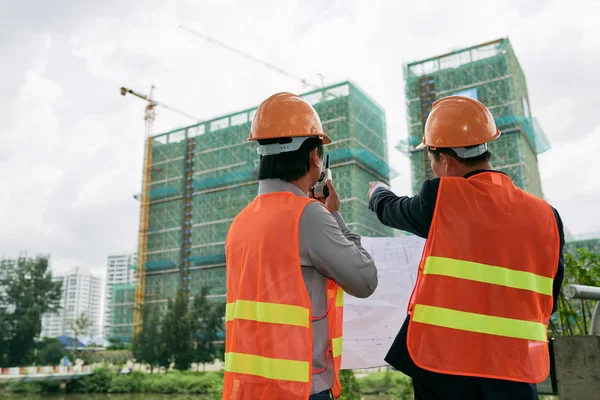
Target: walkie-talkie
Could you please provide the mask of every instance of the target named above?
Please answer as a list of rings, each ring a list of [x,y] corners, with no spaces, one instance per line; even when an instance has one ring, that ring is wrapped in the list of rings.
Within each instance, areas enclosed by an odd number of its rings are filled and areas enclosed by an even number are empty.
[[[323,198],[321,197],[327,198],[329,195],[329,190],[327,186],[327,181],[332,180],[332,176],[331,171],[329,168],[329,155],[326,156],[325,167],[323,171],[322,171],[318,181],[312,189],[313,197],[318,198]]]

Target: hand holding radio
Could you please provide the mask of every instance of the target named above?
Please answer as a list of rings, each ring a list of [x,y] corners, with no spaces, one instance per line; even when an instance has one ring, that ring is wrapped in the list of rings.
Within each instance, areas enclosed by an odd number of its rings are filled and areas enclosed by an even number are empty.
[[[328,180],[327,182],[326,189],[327,187],[329,193],[326,199],[325,200],[325,205],[327,209],[331,212],[339,211],[340,209],[341,203],[338,195],[333,185],[331,180]]]
[[[311,188],[309,197],[314,198],[322,202],[330,212],[339,211],[340,207],[340,200],[332,183],[332,174],[329,168],[329,155],[326,155],[325,167],[320,176],[315,186]]]
[[[327,182],[332,180],[332,176],[331,171],[329,168],[329,155],[326,155],[325,167],[321,173],[319,178],[316,184],[311,190],[314,198],[327,198],[329,195],[329,190],[327,184]]]

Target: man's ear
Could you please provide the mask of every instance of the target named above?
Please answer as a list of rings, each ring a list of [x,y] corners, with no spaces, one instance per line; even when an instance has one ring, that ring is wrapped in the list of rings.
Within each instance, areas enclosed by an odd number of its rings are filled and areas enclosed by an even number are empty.
[[[312,150],[310,154],[310,161],[311,165],[317,168],[319,168],[322,162],[322,161],[319,157],[317,148],[316,148]]]
[[[456,161],[453,158],[446,154],[443,153],[439,156],[441,156],[442,165],[445,172],[447,172],[452,169],[453,164],[452,166],[453,161]]]

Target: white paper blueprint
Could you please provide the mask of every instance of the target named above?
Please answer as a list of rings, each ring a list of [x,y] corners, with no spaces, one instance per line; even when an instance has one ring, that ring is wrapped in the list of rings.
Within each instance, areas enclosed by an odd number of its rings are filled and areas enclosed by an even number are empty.
[[[358,299],[345,293],[343,334],[342,369],[357,369],[378,367],[387,365],[384,358],[406,317],[407,305],[416,280],[418,266],[424,246],[425,240],[414,236],[401,236],[403,237],[362,238],[362,245],[374,258],[378,272],[378,286],[374,293],[367,299]]]

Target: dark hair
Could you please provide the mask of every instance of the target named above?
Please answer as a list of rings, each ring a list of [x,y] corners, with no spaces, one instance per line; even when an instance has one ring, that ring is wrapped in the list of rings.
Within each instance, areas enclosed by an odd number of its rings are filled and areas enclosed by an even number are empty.
[[[259,180],[268,179],[280,179],[289,182],[295,181],[307,174],[310,169],[310,152],[316,148],[320,158],[323,158],[323,146],[321,140],[317,138],[308,138],[302,144],[298,150],[294,151],[260,157]],[[286,143],[291,142],[291,138],[281,138],[283,139],[260,140],[258,144],[263,145],[275,143]]]
[[[437,148],[433,150],[429,147],[429,152],[433,155],[436,161],[439,161],[441,154],[445,154],[457,160],[462,164],[469,167],[472,167],[482,163],[489,162],[491,158],[491,152],[487,151],[480,155],[475,157],[469,158],[460,158],[455,151],[450,148]],[[476,146],[465,147],[467,150]]]

